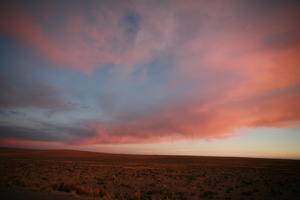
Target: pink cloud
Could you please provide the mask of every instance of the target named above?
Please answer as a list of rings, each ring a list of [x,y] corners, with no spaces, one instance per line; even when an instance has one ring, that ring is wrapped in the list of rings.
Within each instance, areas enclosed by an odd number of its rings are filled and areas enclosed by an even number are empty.
[[[233,96],[231,101],[218,101],[192,102],[181,107],[171,106],[168,110],[162,111],[150,116],[132,121],[123,121],[106,123],[90,122],[90,128],[96,131],[98,135],[77,142],[80,144],[129,143],[150,143],[167,142],[188,139],[209,139],[219,138],[219,139],[237,136],[240,134],[234,134],[235,130],[244,127],[259,127],[263,126],[276,127],[288,127],[296,125],[300,118],[300,110],[298,104],[300,100],[300,92],[279,94],[266,98],[247,101],[235,102]]]
[[[200,33],[193,39],[183,43],[176,51],[176,61],[178,71],[176,79],[170,82],[169,90],[179,87],[184,83],[208,78],[209,80],[205,88],[196,86],[186,93],[184,98],[171,101],[163,105],[153,114],[149,114],[143,118],[130,121],[119,121],[107,123],[94,123],[91,127],[98,132],[98,136],[88,139],[82,143],[152,143],[196,138],[205,139],[233,137],[236,130],[243,127],[260,127],[264,126],[277,127],[287,127],[296,125],[300,118],[299,104],[300,100],[299,82],[300,72],[298,55],[300,50],[299,30],[297,26],[296,9],[288,7],[276,9],[270,16],[260,21],[252,21],[254,24],[248,25],[231,13],[232,6],[223,15],[211,14],[210,23],[207,28],[213,30],[207,33]],[[230,27],[225,27],[220,30],[213,31],[222,18],[238,20]],[[191,12],[195,7],[185,6],[182,12]],[[266,43],[269,38],[273,38],[271,43]],[[290,31],[294,34],[290,39]],[[283,34],[282,38],[276,36]]]
[[[141,23],[138,31],[132,40],[131,35],[125,32],[124,25],[120,24],[128,11],[134,9],[132,5],[113,6],[108,3],[101,3],[94,8],[89,13],[95,17],[93,24],[86,18],[84,9],[76,9],[61,19],[64,23],[64,27],[48,29],[45,25],[37,22],[36,18],[19,6],[7,4],[1,9],[0,28],[0,32],[13,36],[47,57],[53,62],[61,66],[81,71],[87,73],[91,73],[94,68],[106,64],[114,64],[131,65],[149,59],[155,53],[167,45],[170,38],[170,31],[172,31],[172,26],[169,19],[165,20],[163,15],[157,16],[152,14],[151,10],[142,7],[138,10],[135,10],[137,14],[141,15]],[[39,18],[50,24],[55,22],[56,18],[57,7],[52,5],[45,4],[38,9],[42,10],[38,14]],[[156,22],[160,19],[160,23]]]

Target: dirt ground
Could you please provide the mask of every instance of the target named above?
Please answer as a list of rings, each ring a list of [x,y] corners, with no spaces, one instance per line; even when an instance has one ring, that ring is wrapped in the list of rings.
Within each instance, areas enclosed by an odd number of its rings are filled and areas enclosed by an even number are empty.
[[[17,199],[21,196],[32,196],[32,199],[43,199],[43,193],[51,199],[129,199],[135,200],[152,199],[268,199],[297,199],[300,195],[300,160],[265,159],[243,158],[214,157],[178,156],[155,156],[110,154],[65,150],[29,150],[0,148],[0,191],[4,199]]]

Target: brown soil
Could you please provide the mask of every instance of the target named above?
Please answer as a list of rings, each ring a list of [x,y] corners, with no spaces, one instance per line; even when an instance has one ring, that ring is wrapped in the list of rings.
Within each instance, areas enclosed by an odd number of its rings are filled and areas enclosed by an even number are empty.
[[[0,148],[0,192],[8,199],[18,199],[27,194],[33,199],[47,199],[43,197],[54,199],[108,199],[225,199],[295,199],[300,196],[300,160],[265,159],[245,158],[213,157],[179,156],[156,156],[111,154],[65,150],[29,150]]]

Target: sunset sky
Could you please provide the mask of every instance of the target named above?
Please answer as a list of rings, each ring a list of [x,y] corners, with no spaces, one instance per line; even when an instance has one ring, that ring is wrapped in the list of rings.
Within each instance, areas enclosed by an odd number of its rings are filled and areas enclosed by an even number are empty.
[[[0,2],[0,146],[52,149],[76,149],[118,153],[197,155],[290,158],[300,159],[300,1],[232,0],[225,1],[221,0],[160,0],[78,1],[54,0],[18,1],[9,0]]]

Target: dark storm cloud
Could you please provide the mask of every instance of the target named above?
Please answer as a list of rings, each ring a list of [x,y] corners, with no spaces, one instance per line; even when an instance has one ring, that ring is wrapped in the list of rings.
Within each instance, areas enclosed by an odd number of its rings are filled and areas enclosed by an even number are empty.
[[[40,122],[39,126],[33,128],[33,127],[16,126],[10,125],[0,125],[0,139],[13,139],[24,140],[43,141],[62,142],[66,144],[71,144],[81,139],[90,137],[95,136],[94,132],[86,127],[82,126],[77,126],[70,127],[68,126],[56,125],[45,123]]]
[[[0,110],[0,115],[5,116],[17,115],[20,116],[26,116],[26,113],[18,111],[12,110]]]

